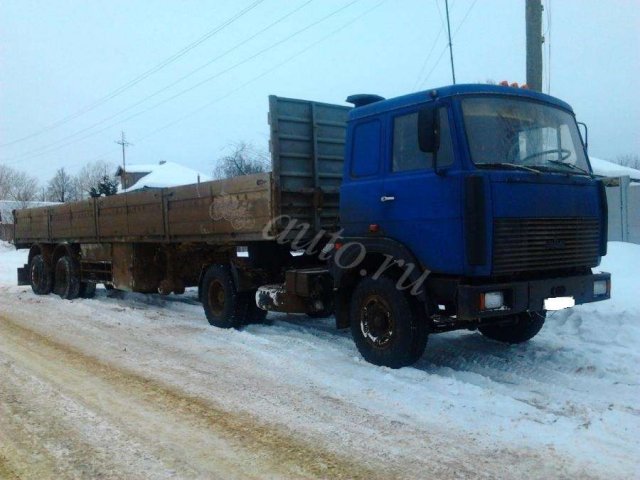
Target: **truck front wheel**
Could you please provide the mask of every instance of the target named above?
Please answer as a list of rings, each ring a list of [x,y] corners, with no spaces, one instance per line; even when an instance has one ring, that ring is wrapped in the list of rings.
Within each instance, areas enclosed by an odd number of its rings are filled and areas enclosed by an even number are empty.
[[[500,342],[515,344],[524,342],[529,340],[539,333],[544,324],[546,317],[546,311],[540,312],[525,312],[518,314],[506,319],[507,323],[503,325],[494,325],[480,326],[479,330],[484,336]]]
[[[359,351],[365,360],[376,365],[399,368],[415,363],[423,353],[427,342],[427,327],[425,321],[417,316],[409,298],[405,293],[397,289],[394,281],[386,277],[368,278],[361,281],[355,289],[352,297],[350,317],[352,336]]]
[[[46,260],[43,255],[37,255],[32,258],[30,265],[30,280],[32,291],[37,295],[46,295],[52,292],[53,277],[50,265]]]
[[[247,306],[248,296],[237,292],[229,267],[222,265],[213,265],[207,269],[202,281],[200,296],[207,319],[211,325],[221,328],[237,328],[241,326],[247,311]]]

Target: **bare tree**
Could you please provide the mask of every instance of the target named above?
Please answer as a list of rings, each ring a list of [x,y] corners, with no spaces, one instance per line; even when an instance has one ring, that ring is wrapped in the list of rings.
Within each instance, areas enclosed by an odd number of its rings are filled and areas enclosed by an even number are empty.
[[[218,160],[214,172],[214,177],[219,179],[228,178],[256,173],[265,172],[269,170],[268,155],[263,151],[256,148],[252,145],[245,142],[238,142],[230,146],[230,153],[224,156]]]
[[[12,176],[15,175],[15,170],[5,165],[0,164],[0,200],[5,200],[10,199],[11,195]]]
[[[114,164],[106,161],[97,161],[84,165],[78,174],[74,179],[74,185],[78,199],[81,200],[88,198],[91,194],[92,189],[98,188],[102,182],[104,182],[105,177],[111,179],[115,170]]]
[[[640,156],[637,154],[625,154],[623,155],[618,155],[615,160],[615,162],[621,165],[636,169],[640,169]]]
[[[17,170],[5,165],[0,165],[0,199],[17,201],[21,203],[24,207],[27,202],[35,200],[38,193],[38,183],[37,179]]]
[[[13,181],[13,191],[12,196],[13,200],[20,202],[22,208],[26,207],[26,203],[33,201],[37,198],[39,187],[37,179],[34,178],[23,172],[16,172]]]
[[[75,200],[76,198],[76,189],[72,177],[68,174],[64,168],[59,168],[53,178],[49,181],[47,194],[50,200],[62,203]]]

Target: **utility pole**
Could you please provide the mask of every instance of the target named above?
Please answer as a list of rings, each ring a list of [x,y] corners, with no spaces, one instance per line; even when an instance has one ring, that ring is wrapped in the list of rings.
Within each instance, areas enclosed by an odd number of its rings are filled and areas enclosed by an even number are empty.
[[[448,0],[445,0],[446,17],[447,21],[448,38],[448,42],[450,53],[450,58],[452,77],[453,83],[455,86],[456,82],[453,55],[450,24],[449,11]]]
[[[542,62],[542,44],[544,40],[542,33],[542,5],[541,0],[526,0],[525,17],[526,15],[526,81],[528,88],[541,92],[542,88],[543,67]]]
[[[121,140],[114,142],[122,146],[122,153],[123,173],[122,177],[123,181],[123,189],[129,188],[126,182],[126,152],[125,154],[126,147],[134,145],[127,141],[123,130],[121,133]]]

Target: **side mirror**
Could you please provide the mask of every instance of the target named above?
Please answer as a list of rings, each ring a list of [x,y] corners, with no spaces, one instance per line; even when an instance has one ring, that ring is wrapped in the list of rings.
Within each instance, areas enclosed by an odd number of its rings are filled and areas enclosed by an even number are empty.
[[[438,150],[440,141],[439,116],[438,109],[431,105],[420,108],[418,115],[418,138],[420,150],[426,153],[433,153],[435,159],[435,155]]]

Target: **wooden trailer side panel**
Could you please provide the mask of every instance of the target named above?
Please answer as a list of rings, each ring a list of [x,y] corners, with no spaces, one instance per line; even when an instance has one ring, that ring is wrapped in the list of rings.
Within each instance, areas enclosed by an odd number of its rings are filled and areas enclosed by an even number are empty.
[[[110,239],[125,238],[128,234],[127,207],[127,199],[124,198],[124,195],[115,195],[115,196],[99,198],[97,201],[96,216],[97,214],[98,235],[100,240],[103,241]]]
[[[168,236],[171,241],[211,241],[230,242],[246,240],[263,240],[262,231],[273,217],[274,213],[271,190],[273,185],[270,174],[262,173],[171,189],[166,196],[166,205]]]
[[[127,207],[127,222],[128,236],[135,238],[143,238],[148,241],[156,240],[162,240],[165,235],[162,190],[150,190],[132,194],[124,194]]]
[[[89,199],[84,201],[70,204],[70,229],[74,236],[79,242],[86,241],[93,241],[97,240],[97,229],[95,211],[95,199]],[[51,221],[53,226],[53,218]]]
[[[49,207],[16,211],[16,234],[19,244],[68,242],[73,243],[144,243],[193,242],[228,243],[265,240],[263,230],[275,214],[273,182],[269,172],[172,188],[148,190]]]
[[[16,210],[14,214],[16,245],[28,243],[45,242],[49,241],[49,207],[39,207],[30,209]]]

